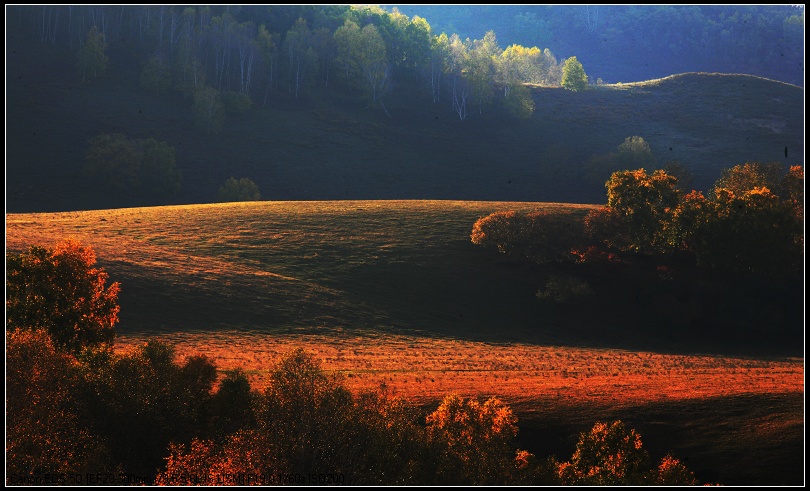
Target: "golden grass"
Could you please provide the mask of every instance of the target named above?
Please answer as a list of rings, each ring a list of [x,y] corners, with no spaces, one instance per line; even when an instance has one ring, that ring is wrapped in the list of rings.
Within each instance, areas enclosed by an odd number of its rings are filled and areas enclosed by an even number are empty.
[[[270,265],[279,270],[298,270],[297,266],[337,247],[353,256],[348,260],[367,261],[377,254],[399,249],[411,250],[440,245],[450,240],[468,240],[473,220],[495,211],[512,210],[568,210],[586,213],[593,205],[541,203],[437,201],[297,201],[293,202],[257,202],[190,205],[53,213],[6,214],[6,246],[11,251],[23,250],[32,244],[49,244],[70,235],[93,247],[103,262],[126,261],[138,266],[164,266],[176,271],[200,271],[223,272],[213,258],[228,260],[227,271],[237,263]],[[288,260],[298,252],[305,252],[298,262]],[[273,257],[282,257],[287,261],[272,263]],[[202,261],[192,264],[189,259]]]
[[[749,394],[776,394],[803,391],[803,359],[765,360],[715,356],[670,355],[609,349],[593,349],[541,346],[516,343],[496,344],[451,339],[384,334],[357,335],[339,331],[322,334],[269,334],[229,331],[215,332],[181,332],[162,334],[155,337],[173,344],[182,355],[202,354],[211,358],[222,372],[238,368],[245,370],[255,388],[262,389],[267,383],[269,370],[283,354],[297,347],[308,349],[322,362],[324,368],[344,375],[347,385],[355,390],[387,388],[388,392],[422,403],[433,403],[452,391],[468,396],[488,397],[497,396],[516,408],[524,416],[553,407],[589,404],[598,406],[637,405],[655,402],[677,401]],[[115,348],[124,352],[146,341],[147,335],[126,335],[118,338]]]
[[[426,314],[417,319],[420,334],[391,328],[392,308],[397,312],[419,307],[367,302],[367,295],[379,295],[391,265],[404,264],[405,270],[420,262],[460,261],[454,268],[440,273],[453,278],[467,267],[469,258],[457,258],[458,245],[468,245],[471,226],[476,218],[500,210],[565,210],[584,214],[593,206],[540,203],[429,201],[342,201],[338,202],[265,202],[141,208],[79,212],[6,215],[7,250],[22,250],[31,244],[50,244],[70,235],[93,247],[113,280],[122,281],[122,298],[131,286],[137,294],[127,302],[141,313],[153,310],[160,324],[141,325],[128,319],[124,307],[118,347],[123,350],[154,334],[175,344],[182,355],[201,353],[210,356],[221,370],[245,368],[258,388],[264,383],[267,371],[283,353],[299,345],[315,352],[326,368],[346,374],[349,385],[355,389],[376,388],[383,384],[395,393],[426,401],[439,398],[451,391],[480,396],[496,395],[528,412],[559,404],[630,404],[744,394],[803,392],[803,359],[763,360],[713,356],[667,355],[647,352],[544,346],[528,343],[492,344],[470,341],[465,332],[439,334],[433,328],[450,321]],[[392,296],[427,287],[436,279],[419,277]],[[383,273],[366,273],[369,266],[382,268]],[[277,322],[266,317],[280,312]],[[426,259],[426,250],[438,255]]]
[[[500,210],[569,210],[584,214],[592,205],[531,203],[438,201],[337,201],[329,202],[260,202],[139,208],[76,212],[6,215],[7,250],[20,251],[32,244],[51,244],[69,235],[96,249],[100,264],[110,273],[111,280],[122,282],[120,331],[154,330],[157,324],[171,329],[201,330],[235,326],[243,329],[299,327],[327,324],[333,327],[374,328],[393,324],[391,317],[366,298],[391,282],[386,273],[366,272],[370,268],[400,268],[410,263],[443,264],[448,260],[465,261],[454,254],[459,244],[474,249],[469,240],[472,223],[479,217]],[[441,257],[425,261],[426,250]],[[431,281],[421,277],[413,281]]]
[[[584,214],[594,206],[569,204],[435,201],[344,201],[340,202],[265,202],[6,215],[6,250],[21,251],[33,244],[50,245],[70,235],[93,247],[112,281],[121,281],[121,313],[116,350],[128,350],[152,336],[173,343],[179,356],[209,355],[221,372],[242,367],[259,390],[267,383],[268,371],[284,353],[299,346],[313,352],[325,368],[345,375],[347,386],[354,390],[387,388],[388,392],[430,407],[450,392],[481,397],[498,396],[512,406],[527,427],[571,429],[566,443],[594,421],[608,416],[644,422],[662,446],[660,452],[674,450],[728,474],[707,478],[713,482],[783,482],[796,482],[797,442],[802,441],[803,406],[793,402],[804,393],[803,358],[752,358],[682,354],[574,347],[612,342],[612,332],[600,327],[559,325],[538,316],[530,279],[534,273],[498,265],[469,242],[473,221],[494,211],[567,211]],[[572,448],[556,446],[543,434],[537,451],[566,455]],[[518,340],[510,343],[484,342],[480,339]]]

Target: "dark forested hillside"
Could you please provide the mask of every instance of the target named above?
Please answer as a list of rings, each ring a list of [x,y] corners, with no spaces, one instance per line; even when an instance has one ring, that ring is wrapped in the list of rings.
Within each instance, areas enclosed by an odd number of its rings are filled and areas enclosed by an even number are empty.
[[[49,211],[217,201],[226,182],[245,182],[260,199],[437,199],[605,202],[604,182],[610,171],[629,166],[663,167],[677,161],[693,174],[693,187],[706,190],[721,170],[750,160],[803,165],[803,88],[753,76],[693,73],[637,84],[567,85],[569,60],[558,59],[544,42],[529,47],[504,43],[494,30],[472,40],[439,34],[426,19],[371,7],[273,6],[201,7],[139,6],[119,7],[7,6],[6,198],[8,211]],[[585,52],[574,52],[583,63],[589,82],[594,81]],[[627,141],[639,142],[640,154],[620,152]]]
[[[424,16],[436,32],[458,33],[461,37],[479,38],[490,28],[496,32],[503,45],[516,44],[546,46],[556,54],[564,57],[576,55],[594,79],[601,78],[607,83],[651,79],[682,72],[703,71],[752,74],[804,86],[804,8],[800,5],[596,5],[560,6],[538,5],[491,6],[449,5],[397,5],[403,14]]]

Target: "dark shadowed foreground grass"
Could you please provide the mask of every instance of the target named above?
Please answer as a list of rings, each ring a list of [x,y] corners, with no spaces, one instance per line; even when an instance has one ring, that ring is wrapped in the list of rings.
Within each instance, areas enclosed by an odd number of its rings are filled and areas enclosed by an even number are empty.
[[[526,447],[542,455],[570,456],[578,434],[600,419],[620,418],[639,429],[652,453],[672,452],[705,480],[727,484],[796,484],[802,482],[803,405],[803,358],[766,356],[756,335],[727,341],[738,348],[731,352],[718,342],[708,343],[688,329],[672,330],[672,319],[651,322],[645,305],[606,312],[607,303],[587,303],[560,310],[540,303],[533,296],[552,270],[503,261],[469,243],[471,224],[479,217],[500,210],[547,210],[586,214],[590,205],[437,201],[344,201],[340,202],[269,202],[124,209],[85,212],[7,215],[7,247],[10,252],[72,236],[93,247],[112,280],[122,282],[118,349],[127,349],[153,335],[174,343],[182,355],[201,353],[211,356],[221,370],[243,367],[258,388],[281,353],[300,345],[314,352],[327,368],[344,374],[352,388],[381,388],[429,406],[451,391],[482,397],[497,395],[516,409]]]

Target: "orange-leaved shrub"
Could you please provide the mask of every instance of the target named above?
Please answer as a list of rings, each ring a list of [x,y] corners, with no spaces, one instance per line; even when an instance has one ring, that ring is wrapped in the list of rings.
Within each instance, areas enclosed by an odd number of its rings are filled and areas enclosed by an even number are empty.
[[[118,283],[107,284],[108,276],[104,269],[95,267],[96,255],[92,248],[70,238],[59,242],[50,248],[34,245],[21,254],[7,253],[6,302],[7,329],[22,328],[41,328],[47,331],[56,346],[77,354],[85,347],[112,343],[114,336],[114,326],[118,321],[119,307],[117,301],[120,288]]]
[[[581,433],[574,453],[570,461],[556,463],[557,473],[561,483],[565,485],[625,485],[697,485],[696,477],[678,460],[667,454],[657,468],[650,468],[650,457],[642,447],[641,436],[633,429],[628,429],[623,422],[617,420],[611,423],[596,422],[590,431]]]
[[[476,245],[495,250],[519,259],[526,259],[539,263],[571,261],[571,249],[583,243],[584,238],[582,219],[577,215],[569,213],[555,213],[542,211],[523,214],[514,211],[494,212],[475,221],[471,234],[471,241]]]
[[[706,197],[699,191],[681,192],[677,179],[660,170],[648,175],[644,169],[615,172],[606,184],[608,195],[608,206],[590,212],[585,220],[585,231],[593,241],[609,250],[629,251],[658,255],[684,252],[693,255],[697,265],[721,272],[780,280],[799,277],[803,263],[803,186],[804,174],[802,166],[792,166],[785,172],[780,164],[745,163],[725,170]]]
[[[502,484],[521,472],[527,472],[533,458],[529,452],[514,449],[513,440],[517,433],[517,418],[509,407],[494,396],[482,404],[475,399],[465,399],[456,394],[447,395],[438,408],[427,417],[427,435],[434,447],[438,461],[437,478],[439,483],[482,485]]]

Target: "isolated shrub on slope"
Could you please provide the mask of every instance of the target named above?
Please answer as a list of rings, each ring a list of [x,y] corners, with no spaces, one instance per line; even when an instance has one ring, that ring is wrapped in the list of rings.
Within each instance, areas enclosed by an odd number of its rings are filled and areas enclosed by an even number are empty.
[[[562,70],[562,86],[568,90],[577,91],[583,90],[587,88],[588,80],[587,76],[582,65],[575,56],[573,56],[565,61]]]
[[[251,201],[256,201],[261,199],[259,188],[252,180],[246,178],[236,179],[231,177],[219,188],[218,197],[218,202]]]

